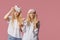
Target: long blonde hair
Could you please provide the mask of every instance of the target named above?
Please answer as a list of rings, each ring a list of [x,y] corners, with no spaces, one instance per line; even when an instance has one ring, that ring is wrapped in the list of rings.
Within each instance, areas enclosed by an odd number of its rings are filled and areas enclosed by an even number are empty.
[[[33,20],[35,26],[37,22],[37,16],[36,11],[33,12],[34,15]],[[27,18],[26,21],[27,19],[27,23],[29,26],[32,19],[30,17],[30,13],[27,14]]]
[[[23,21],[22,16],[20,11],[18,16],[17,17],[17,21],[20,23],[18,24],[22,24]],[[15,17],[14,13],[15,11],[14,9],[11,13],[12,19],[11,18],[13,24]]]

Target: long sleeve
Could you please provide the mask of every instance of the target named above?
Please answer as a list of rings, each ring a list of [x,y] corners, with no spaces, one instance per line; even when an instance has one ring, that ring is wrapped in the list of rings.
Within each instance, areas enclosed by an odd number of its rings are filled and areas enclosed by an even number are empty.
[[[39,32],[40,26],[40,22],[38,20],[38,23],[36,25],[38,29],[38,33]]]
[[[32,39],[37,40],[39,40],[38,35],[40,27],[40,22],[39,22],[35,25],[38,27],[34,30],[33,34],[34,32],[34,38]]]
[[[39,30],[40,26],[40,22],[38,21],[37,25],[36,23],[37,28],[34,30],[35,34],[37,34]]]
[[[34,30],[34,34],[37,35],[38,35],[40,27],[40,22],[38,21],[37,25],[36,23],[37,28]]]
[[[34,31],[35,36],[38,32],[38,28],[37,27]]]

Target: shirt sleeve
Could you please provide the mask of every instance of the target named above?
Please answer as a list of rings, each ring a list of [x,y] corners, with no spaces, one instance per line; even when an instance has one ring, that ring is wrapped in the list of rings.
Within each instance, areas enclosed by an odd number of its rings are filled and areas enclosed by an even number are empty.
[[[22,31],[25,32],[26,32],[26,24],[27,24],[25,20],[23,23]]]
[[[12,16],[8,16],[8,20],[7,23],[9,23],[12,18]]]
[[[35,36],[38,32],[38,28],[37,27],[34,31]]]
[[[38,28],[34,29],[34,33],[36,36],[39,32],[40,27],[40,23],[39,21],[36,25],[37,27]]]
[[[38,23],[36,25],[38,29],[38,33],[39,32],[40,26],[40,22],[38,20]]]

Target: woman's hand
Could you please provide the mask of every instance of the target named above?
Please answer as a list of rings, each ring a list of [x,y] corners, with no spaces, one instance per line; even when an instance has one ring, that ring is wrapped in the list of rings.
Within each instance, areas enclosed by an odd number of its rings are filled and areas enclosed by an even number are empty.
[[[14,7],[13,7],[9,10],[12,11],[14,10]]]

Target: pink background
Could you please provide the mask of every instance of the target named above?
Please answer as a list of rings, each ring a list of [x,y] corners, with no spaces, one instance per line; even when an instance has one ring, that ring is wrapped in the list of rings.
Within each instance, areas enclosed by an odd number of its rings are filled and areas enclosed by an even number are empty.
[[[60,40],[60,0],[12,0],[14,1],[10,0],[0,0],[0,40],[7,40],[7,30],[8,24],[7,23],[3,18],[6,13],[10,10],[10,8],[16,4],[22,7],[23,18],[24,17],[26,17],[26,14],[29,9],[32,8],[36,9],[40,22],[40,27],[39,36],[39,40]]]

